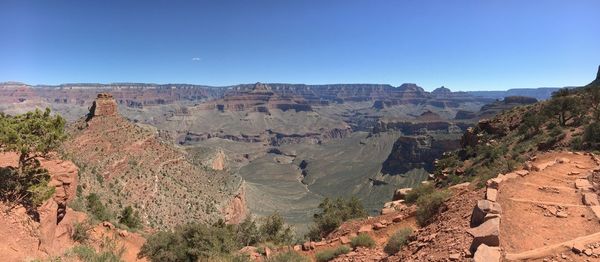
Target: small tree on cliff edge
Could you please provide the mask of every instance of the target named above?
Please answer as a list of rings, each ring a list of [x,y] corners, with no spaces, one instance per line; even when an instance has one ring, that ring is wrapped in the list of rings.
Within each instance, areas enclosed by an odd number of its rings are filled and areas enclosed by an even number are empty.
[[[16,170],[16,176],[11,172],[3,171],[2,177],[3,185],[0,189],[1,196],[10,200],[28,200],[29,204],[38,205],[51,196],[53,192],[53,188],[47,187],[49,177],[46,171],[40,168],[40,164],[37,158],[47,156],[48,153],[58,148],[66,137],[64,130],[65,120],[58,115],[52,116],[49,107],[45,111],[37,110],[14,116],[6,115],[0,112],[0,152],[16,152],[19,156],[18,166]]]

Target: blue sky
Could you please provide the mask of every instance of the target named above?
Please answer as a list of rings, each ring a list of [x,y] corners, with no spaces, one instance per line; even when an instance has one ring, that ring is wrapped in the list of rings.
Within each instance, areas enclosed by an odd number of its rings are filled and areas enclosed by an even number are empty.
[[[32,84],[53,84],[79,82],[129,82],[184,83],[215,85],[261,82],[307,83],[312,84],[341,83],[379,83],[397,85],[407,82],[416,83],[428,90],[444,85],[454,90],[495,90],[526,87],[584,85],[592,80],[600,63],[600,0],[559,1],[491,0],[469,1],[385,0],[345,1],[330,0],[216,1],[60,1],[0,0],[0,81],[20,81]]]

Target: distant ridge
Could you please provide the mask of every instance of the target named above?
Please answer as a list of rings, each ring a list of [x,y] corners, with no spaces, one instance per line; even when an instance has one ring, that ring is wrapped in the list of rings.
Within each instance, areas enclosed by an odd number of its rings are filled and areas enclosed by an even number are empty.
[[[513,96],[522,96],[535,98],[539,100],[545,100],[551,97],[552,93],[560,89],[556,87],[542,87],[540,88],[523,88],[509,89],[505,91],[466,91],[471,95],[484,98],[498,99],[502,99],[506,97]]]

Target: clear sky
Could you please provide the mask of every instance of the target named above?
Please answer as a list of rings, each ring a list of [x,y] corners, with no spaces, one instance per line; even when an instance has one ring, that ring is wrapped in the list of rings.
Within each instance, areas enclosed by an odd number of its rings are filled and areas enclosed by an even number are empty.
[[[495,90],[526,87],[581,85],[589,83],[595,76],[600,60],[600,0],[549,0],[545,1],[509,0],[438,0],[366,0],[362,1],[338,0],[297,1],[293,0],[254,1],[247,0],[179,1],[122,0],[118,1],[0,0],[0,81],[20,81],[32,84],[53,84],[79,82],[109,83],[117,82],[185,83],[215,85],[262,82],[277,82],[319,84],[334,83],[377,83],[397,85],[407,82],[416,83],[428,90],[444,85],[454,90]]]

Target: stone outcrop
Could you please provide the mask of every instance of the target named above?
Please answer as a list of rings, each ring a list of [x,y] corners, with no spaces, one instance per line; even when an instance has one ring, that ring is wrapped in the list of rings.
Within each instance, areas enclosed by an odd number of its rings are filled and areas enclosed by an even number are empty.
[[[413,189],[411,188],[402,188],[398,189],[394,192],[393,199],[392,199],[393,201],[405,199],[406,195]]]
[[[473,210],[471,217],[471,221],[470,223],[471,227],[476,227],[480,225],[486,221],[486,216],[493,215],[501,215],[502,211],[501,206],[497,203],[487,200],[479,200]]]
[[[397,175],[405,173],[413,169],[423,168],[429,172],[432,172],[434,168],[434,161],[442,156],[444,152],[453,150],[459,148],[459,140],[437,140],[430,136],[402,136],[394,143],[392,151],[382,166],[381,172],[385,174]]]
[[[475,262],[499,262],[501,259],[501,253],[499,248],[497,247],[491,247],[484,244],[481,244],[477,249],[473,258]]]
[[[59,251],[56,244],[58,239],[69,239],[69,231],[72,223],[69,222],[73,216],[67,209],[67,204],[75,198],[78,181],[78,169],[72,162],[55,159],[54,154],[50,154],[47,158],[38,158],[42,169],[47,170],[50,177],[48,185],[55,188],[55,192],[52,197],[37,207],[37,212],[39,220],[39,225],[37,228],[39,232],[39,244],[38,249],[43,252],[50,255],[58,255]],[[0,167],[16,166],[18,162],[18,155],[14,153],[2,153],[0,156]]]
[[[93,103],[90,109],[90,114],[92,117],[105,116],[116,116],[118,112],[117,104],[111,93],[99,93],[96,99]]]
[[[42,167],[48,170],[51,178],[49,185],[55,187],[55,192],[52,198],[43,203],[38,209],[40,221],[40,250],[49,254],[53,253],[55,239],[62,234],[58,228],[67,214],[67,203],[75,198],[77,185],[77,172],[78,168],[70,161],[54,160],[41,159],[41,163]]]
[[[239,192],[233,197],[229,203],[225,208],[223,212],[226,223],[231,224],[239,224],[248,216],[248,212],[246,203],[245,190],[244,186],[242,185]]]
[[[471,252],[475,252],[480,245],[484,244],[488,246],[492,246],[497,247],[500,243],[499,236],[500,230],[499,226],[500,226],[500,218],[495,218],[489,220],[478,226],[467,231],[473,236],[473,241],[470,248]]]
[[[224,170],[226,166],[225,167],[226,158],[224,152],[221,150],[219,150],[212,161],[211,166],[212,169],[215,170]]]

